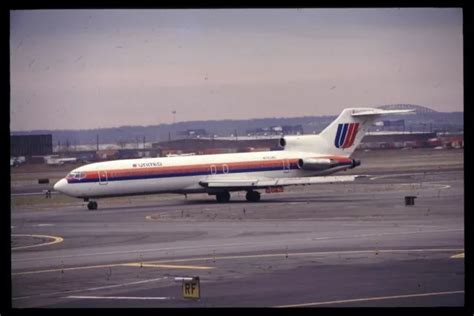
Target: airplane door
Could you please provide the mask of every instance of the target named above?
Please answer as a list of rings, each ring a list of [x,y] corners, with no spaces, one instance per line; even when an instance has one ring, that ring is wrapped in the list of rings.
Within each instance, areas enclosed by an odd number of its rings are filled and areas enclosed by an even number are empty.
[[[99,184],[102,185],[106,185],[108,183],[108,179],[107,172],[106,170],[101,170],[98,172],[99,178]]]
[[[217,169],[215,165],[211,165],[210,169],[211,173],[211,175],[215,175],[217,173]]]
[[[288,159],[284,159],[283,162],[283,169],[284,173],[288,173],[290,170],[290,163]]]

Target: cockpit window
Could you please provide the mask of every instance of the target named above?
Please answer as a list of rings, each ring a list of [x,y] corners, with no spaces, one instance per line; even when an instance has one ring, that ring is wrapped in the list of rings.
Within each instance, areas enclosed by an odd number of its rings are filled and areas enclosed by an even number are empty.
[[[84,172],[76,171],[75,171],[70,173],[67,176],[68,179],[79,179],[77,180],[84,178],[85,178],[85,174]]]

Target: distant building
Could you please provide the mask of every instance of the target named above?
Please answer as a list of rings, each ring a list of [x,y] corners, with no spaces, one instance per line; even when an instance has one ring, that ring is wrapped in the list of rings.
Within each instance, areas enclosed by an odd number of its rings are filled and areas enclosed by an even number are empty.
[[[120,149],[119,151],[118,149],[117,158],[120,159],[129,159],[138,158],[140,157],[138,151],[135,149]]]
[[[108,149],[104,150],[100,150],[96,152],[96,155],[99,160],[105,160],[118,159],[118,155],[119,151],[115,149]]]
[[[52,134],[45,134],[43,135],[19,135],[11,136],[11,142],[10,146],[11,156],[25,156],[27,157],[45,155],[50,155],[53,153],[52,138]]]
[[[248,136],[255,135],[253,136],[257,136],[282,135],[298,135],[303,134],[303,129],[302,125],[282,125],[280,126],[273,126],[261,128],[251,129],[247,130],[246,132]]]
[[[445,148],[464,148],[464,137],[463,133],[439,133],[438,135],[437,133],[437,138],[430,139],[432,146],[441,146]]]
[[[83,161],[93,161],[96,157],[96,151],[81,151],[79,152],[72,153],[69,155],[76,157],[78,160]]]
[[[282,127],[282,131],[284,135],[299,135],[304,133],[302,125],[283,125]]]
[[[229,153],[266,150],[277,150],[281,149],[278,145],[278,138],[272,139],[250,139],[242,140],[228,139],[224,140],[220,139],[183,139],[166,142],[155,143],[152,145],[154,149],[161,149],[161,156],[174,155],[180,155],[193,153],[197,155]]]
[[[180,135],[192,138],[196,138],[203,137],[208,135],[206,130],[204,129],[186,129],[188,130],[179,132],[179,136]]]
[[[430,147],[430,140],[436,137],[436,133],[418,132],[372,132],[366,134],[362,140],[358,148],[365,149],[373,149],[396,148],[404,148],[408,147],[412,148],[425,147]]]

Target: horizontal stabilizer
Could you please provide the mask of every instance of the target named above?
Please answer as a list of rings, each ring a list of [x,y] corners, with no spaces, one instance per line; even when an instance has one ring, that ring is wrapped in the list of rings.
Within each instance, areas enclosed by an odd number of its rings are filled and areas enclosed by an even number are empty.
[[[414,109],[400,110],[389,110],[375,109],[372,109],[368,110],[364,110],[359,112],[355,112],[350,115],[355,117],[366,116],[383,115],[390,114],[404,114],[411,113],[415,111]]]

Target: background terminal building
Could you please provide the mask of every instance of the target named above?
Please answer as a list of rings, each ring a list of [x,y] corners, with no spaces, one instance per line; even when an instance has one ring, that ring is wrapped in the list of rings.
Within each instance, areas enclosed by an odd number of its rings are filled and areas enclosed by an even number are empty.
[[[10,156],[23,156],[28,157],[44,155],[50,155],[53,153],[53,149],[52,134],[45,134],[41,135],[15,135],[11,136],[10,141]]]

